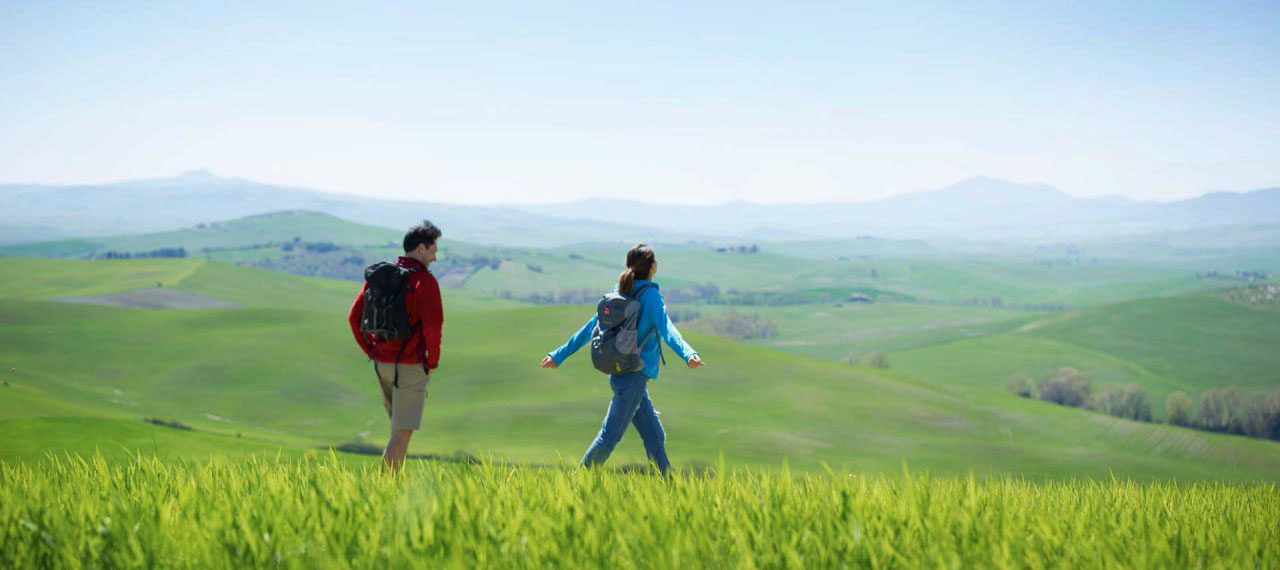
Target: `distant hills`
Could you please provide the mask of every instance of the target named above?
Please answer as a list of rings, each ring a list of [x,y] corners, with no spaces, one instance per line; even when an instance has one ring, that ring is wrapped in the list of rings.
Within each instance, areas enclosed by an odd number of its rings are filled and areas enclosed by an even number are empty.
[[[708,233],[774,241],[774,237],[785,239],[845,239],[863,235],[900,238],[944,238],[970,240],[1049,240],[1095,238],[1228,225],[1242,225],[1280,222],[1280,187],[1241,193],[1216,193],[1177,202],[1140,202],[1121,197],[1078,198],[1044,184],[1019,184],[980,176],[939,190],[912,193],[870,202],[766,205],[736,202],[715,206],[667,206],[620,200],[592,199],[557,205],[519,207],[522,211],[566,219],[578,219],[600,211],[630,211],[640,220],[663,220],[665,228],[683,232],[697,227]]]
[[[0,243],[5,243],[166,231],[272,212],[301,210],[324,213],[358,223],[402,229],[427,218],[443,228],[449,238],[477,243],[548,247],[584,241],[643,240],[678,242],[701,237],[654,229],[609,219],[568,222],[515,209],[422,202],[384,200],[259,183],[236,178],[224,178],[202,170],[170,178],[88,186],[0,185]]]
[[[427,217],[445,229],[449,237],[479,244],[543,247],[589,242],[783,241],[851,238],[868,235],[899,238],[1028,241],[1087,239],[1233,225],[1280,223],[1280,187],[1241,193],[1216,193],[1170,203],[1136,201],[1121,197],[1079,198],[1044,184],[1020,184],[980,176],[945,188],[866,202],[773,205],[733,202],[715,206],[663,205],[612,199],[591,199],[551,205],[470,206],[427,202],[385,200],[265,184],[195,170],[172,178],[77,186],[0,184],[0,243],[6,243],[162,231],[276,211],[308,210],[374,226],[401,228]]]

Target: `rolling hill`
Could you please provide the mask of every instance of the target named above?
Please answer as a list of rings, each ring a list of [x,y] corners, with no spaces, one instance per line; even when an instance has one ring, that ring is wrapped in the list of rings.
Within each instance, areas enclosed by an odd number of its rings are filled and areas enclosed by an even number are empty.
[[[195,260],[61,261],[0,258],[0,374],[7,384],[0,413],[0,458],[35,458],[47,450],[103,448],[150,450],[180,456],[250,452],[274,445],[292,452],[359,439],[381,441],[387,427],[368,366],[351,342],[344,315],[356,285]],[[1244,480],[1273,479],[1280,470],[1280,444],[1133,422],[1011,397],[985,398],[893,371],[875,371],[691,333],[687,335],[710,365],[697,371],[669,365],[651,389],[668,431],[672,458],[677,464],[723,457],[735,465],[776,466],[785,459],[798,469],[837,468],[868,472],[899,472],[902,462],[940,474],[1007,473],[1056,478],[1074,476]],[[525,462],[573,462],[595,433],[608,399],[608,386],[580,355],[556,372],[536,368],[541,355],[561,342],[587,317],[580,307],[531,307],[460,291],[446,291],[446,341],[440,374],[433,382],[422,433],[414,439],[414,451],[465,451]],[[239,304],[236,308],[148,309],[63,303],[49,299],[66,295],[100,295],[141,289],[175,289]],[[619,447],[618,463],[642,458],[639,443],[631,436]],[[146,416],[178,421],[197,429],[191,432],[141,423]]]
[[[1270,392],[1280,388],[1280,351],[1274,350],[1280,334],[1280,320],[1274,311],[1227,302],[1216,293],[1200,293],[1095,306],[1032,321],[1010,332],[891,353],[894,369],[912,377],[994,398],[1005,389],[1005,380],[1014,373],[1026,373],[1039,380],[1048,377],[1059,367],[1070,366],[1091,375],[1094,385],[1137,383],[1149,393],[1158,416],[1162,414],[1167,394],[1179,390],[1195,396],[1209,389],[1234,387],[1248,391]]]

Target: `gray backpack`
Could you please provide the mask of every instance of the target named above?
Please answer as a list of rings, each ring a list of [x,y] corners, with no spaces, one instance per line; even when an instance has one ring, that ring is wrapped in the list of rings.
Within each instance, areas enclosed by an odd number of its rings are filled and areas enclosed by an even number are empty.
[[[616,375],[643,370],[644,363],[641,357],[641,347],[648,338],[641,340],[637,339],[637,330],[641,307],[638,297],[651,284],[645,284],[638,288],[628,297],[615,292],[603,296],[597,307],[597,324],[591,337],[591,352],[592,362],[596,369],[607,374]],[[661,353],[661,347],[659,342],[660,355],[665,365],[665,359]],[[657,333],[655,328],[651,333]]]

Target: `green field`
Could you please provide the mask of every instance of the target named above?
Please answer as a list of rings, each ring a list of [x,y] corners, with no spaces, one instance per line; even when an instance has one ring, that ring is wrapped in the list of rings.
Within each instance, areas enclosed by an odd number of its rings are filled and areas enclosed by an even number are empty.
[[[292,211],[264,214],[226,221],[215,221],[195,227],[172,231],[141,234],[65,240],[11,245],[0,247],[0,256],[77,257],[104,251],[135,253],[167,248],[184,247],[190,255],[200,254],[207,250],[235,250],[261,244],[290,242],[296,240],[308,242],[325,242],[349,245],[384,246],[389,243],[399,243],[404,231],[354,223],[321,213]]]
[[[1078,366],[1100,383],[1140,382],[1151,394],[1207,389],[1228,378],[1252,378],[1238,387],[1275,387],[1276,308],[1251,304],[1258,294],[1216,291],[1089,306],[1061,313],[914,303],[833,303],[769,307],[687,306],[708,316],[732,309],[777,321],[778,336],[744,343],[684,330],[709,365],[692,371],[673,361],[650,389],[663,420],[676,476],[669,482],[641,473],[573,468],[598,428],[610,395],[607,383],[581,354],[556,371],[536,364],[590,316],[589,307],[528,305],[465,289],[445,289],[445,345],[412,453],[486,458],[479,464],[411,460],[400,479],[379,476],[377,456],[331,452],[331,445],[385,442],[388,426],[370,366],[353,344],[345,315],[360,284],[279,273],[202,259],[97,261],[3,258],[0,269],[0,567],[264,567],[887,567],[1272,567],[1280,561],[1276,474],[1280,472],[1280,443],[1133,421],[1011,396],[1003,382],[1013,370],[1042,376],[1061,366]],[[85,303],[106,296],[136,300],[166,292],[235,304],[218,308],[146,308]],[[610,461],[611,468],[645,461],[639,438],[628,434]],[[843,364],[844,355],[888,352],[888,370]],[[556,252],[520,252],[554,275]],[[565,256],[564,272],[594,262]],[[149,418],[182,423],[191,431],[144,422]]]
[[[215,568],[222,567],[340,568],[586,568],[925,568],[1270,568],[1280,564],[1280,495],[1275,485],[1143,484],[1120,480],[1031,483],[1021,479],[932,478],[909,474],[881,477],[839,474],[793,475],[723,470],[712,477],[678,476],[670,481],[644,475],[487,465],[421,465],[397,479],[322,457],[292,461],[221,461],[205,464],[144,459],[114,464],[98,458],[0,466],[0,565],[7,567]]]
[[[384,442],[387,426],[369,365],[355,347],[344,319],[357,285],[200,261],[66,261],[1,259],[0,376],[7,383],[0,422],[0,458],[34,460],[47,449],[150,451],[173,457],[202,457],[221,447],[238,454],[274,447],[295,451],[361,440]],[[1273,480],[1280,467],[1280,444],[1129,421],[966,388],[954,362],[940,374],[927,374],[896,352],[889,372],[691,333],[686,335],[710,365],[694,371],[672,363],[651,389],[669,435],[671,457],[678,466],[724,458],[731,464],[776,469],[785,459],[794,469],[892,473],[903,463],[938,474],[1019,475],[1037,478],[1106,477],[1112,474],[1143,479]],[[554,372],[535,365],[584,321],[590,311],[575,307],[534,307],[447,289],[444,363],[432,385],[422,432],[413,440],[413,452],[451,453],[456,450],[524,463],[575,461],[593,437],[609,401],[608,385],[581,355]],[[64,294],[109,293],[151,283],[241,304],[241,308],[149,309],[73,304],[42,300]],[[617,451],[618,463],[643,461],[641,445],[631,437]],[[190,433],[140,422],[150,416],[195,427]],[[921,350],[939,350],[1002,335],[931,345]],[[928,330],[881,341],[928,341]]]
[[[1096,385],[1137,383],[1148,392],[1158,416],[1163,413],[1166,397],[1174,390],[1196,395],[1210,389],[1234,387],[1252,392],[1271,392],[1280,386],[1280,351],[1274,350],[1280,334],[1280,320],[1273,309],[1230,303],[1214,292],[1125,302],[1039,318],[1009,332],[890,353],[892,367],[905,375],[995,398],[1005,390],[1005,381],[1014,373],[1024,373],[1041,380],[1061,367],[1069,366],[1087,373]]]
[[[668,287],[714,285],[722,292],[797,294],[839,301],[854,291],[956,306],[1000,306],[1017,309],[1090,305],[1236,286],[1238,281],[1196,277],[1210,271],[1277,270],[1280,257],[1260,245],[1253,233],[1240,230],[1242,245],[1234,249],[1222,244],[1194,255],[1141,241],[1098,245],[1099,250],[1129,253],[1101,258],[1080,253],[1074,245],[1029,247],[1004,244],[934,243],[872,239],[829,242],[766,243],[757,253],[720,252],[710,243],[658,244],[661,281]],[[313,212],[277,212],[168,232],[0,246],[0,256],[84,257],[109,251],[137,254],[164,248],[184,248],[190,257],[227,263],[275,263],[288,270],[311,275],[355,276],[359,267],[346,267],[335,273],[325,271],[350,256],[363,261],[396,256],[402,230],[364,225]],[[446,227],[440,268],[456,262],[452,285],[483,294],[520,298],[556,296],[566,291],[602,291],[616,277],[625,251],[625,244],[583,244],[552,249],[493,247],[449,240]],[[304,251],[308,244],[341,248],[329,256]],[[1194,242],[1192,237],[1174,238],[1170,243]],[[481,257],[496,262],[488,265],[477,260]]]
[[[950,342],[960,339],[988,335],[1011,330],[1045,315],[1006,309],[901,303],[860,304],[856,303],[829,303],[789,306],[763,307],[701,306],[696,308],[700,315],[723,315],[729,313],[757,316],[777,324],[777,334],[772,337],[746,340],[751,344],[833,360],[862,356],[875,352],[898,351]],[[689,325],[697,329],[698,322]]]

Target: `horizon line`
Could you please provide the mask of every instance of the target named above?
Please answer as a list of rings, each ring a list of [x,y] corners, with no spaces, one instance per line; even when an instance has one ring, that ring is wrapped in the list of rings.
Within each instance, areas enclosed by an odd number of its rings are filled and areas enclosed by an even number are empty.
[[[896,199],[908,196],[944,191],[963,184],[979,181],[990,181],[1022,187],[1041,187],[1074,199],[1091,201],[1121,199],[1140,204],[1169,204],[1197,199],[1216,194],[1230,194],[1241,195],[1280,188],[1280,184],[1245,190],[1218,190],[1206,191],[1195,196],[1165,200],[1138,199],[1120,194],[1107,194],[1095,196],[1082,196],[1068,192],[1046,182],[1019,182],[987,175],[975,175],[941,187],[919,190],[911,190],[867,200],[827,200],[780,202],[760,202],[744,199],[734,199],[717,202],[657,202],[597,195],[558,201],[532,202],[461,202],[437,200],[416,200],[383,195],[364,195],[347,191],[257,180],[236,176],[224,176],[205,168],[195,168],[172,175],[99,182],[54,183],[48,182],[0,182],[0,186],[97,187],[176,180],[184,178],[200,178],[238,182],[374,200],[491,208],[517,208],[525,206],[550,206],[579,203],[595,200],[625,202],[661,206],[713,208],[740,204],[758,206],[807,206],[837,204],[868,204]]]

